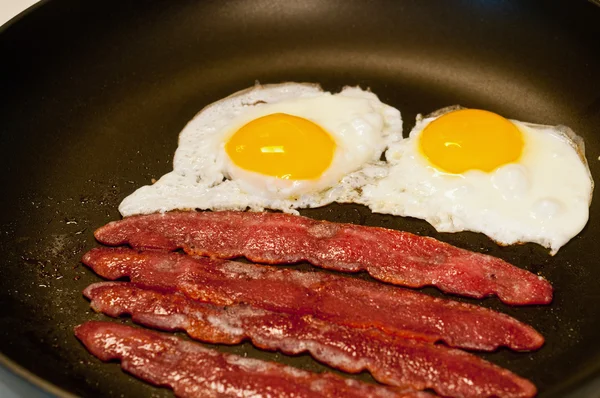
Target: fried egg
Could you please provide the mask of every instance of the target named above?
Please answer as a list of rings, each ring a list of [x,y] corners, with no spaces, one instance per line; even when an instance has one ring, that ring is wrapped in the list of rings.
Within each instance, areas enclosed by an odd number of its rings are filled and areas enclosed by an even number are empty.
[[[299,208],[322,206],[335,201],[347,202],[362,185],[379,177],[382,171],[380,158],[386,148],[402,138],[402,119],[398,110],[381,102],[375,94],[356,87],[348,87],[336,94],[323,91],[318,85],[286,83],[274,85],[259,85],[232,95],[206,107],[189,122],[180,134],[178,147],[175,154],[173,171],[165,175],[152,185],[142,187],[123,200],[118,208],[123,216],[161,212],[177,209],[252,210],[274,209],[294,213]]]
[[[364,186],[361,195],[355,201],[365,204],[374,212],[413,217],[424,219],[441,232],[475,231],[483,233],[502,245],[529,242],[534,242],[550,249],[552,254],[581,231],[587,222],[593,187],[593,182],[584,155],[583,141],[567,127],[537,125],[507,119],[488,111],[454,107],[441,110],[426,118],[418,117],[417,122],[407,139],[392,144],[386,153],[389,169],[385,177]]]

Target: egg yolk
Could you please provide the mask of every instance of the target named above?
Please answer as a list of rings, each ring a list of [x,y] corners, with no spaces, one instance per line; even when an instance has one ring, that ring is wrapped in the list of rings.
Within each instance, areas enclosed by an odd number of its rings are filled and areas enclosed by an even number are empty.
[[[420,147],[421,151],[435,167],[449,173],[458,174],[474,169],[490,172],[505,164],[515,162],[520,158],[524,144],[521,132],[512,122],[494,113],[486,111],[473,109],[465,109],[451,112],[440,117],[428,124],[422,132],[420,138]]]
[[[227,153],[231,159],[237,166],[247,170],[283,179],[298,180],[308,180],[318,178],[331,164],[336,146],[335,142],[325,130],[313,122],[303,118],[283,113],[275,113],[253,120],[242,127],[230,138],[225,147]]]

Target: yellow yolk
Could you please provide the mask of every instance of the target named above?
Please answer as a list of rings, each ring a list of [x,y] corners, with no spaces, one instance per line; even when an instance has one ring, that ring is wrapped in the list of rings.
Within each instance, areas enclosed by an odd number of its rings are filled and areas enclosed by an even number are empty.
[[[316,124],[306,119],[282,113],[275,113],[254,120],[243,126],[230,138],[225,147],[227,153],[231,159],[237,166],[246,170],[284,179],[299,180],[317,179],[331,164],[336,146],[335,142],[325,130]]]
[[[503,165],[516,161],[520,158],[524,145],[521,132],[512,122],[494,113],[486,111],[473,109],[464,109],[448,113],[436,119],[427,125],[420,136],[420,148],[422,152],[435,167],[449,173],[458,174],[474,169],[490,172]]]

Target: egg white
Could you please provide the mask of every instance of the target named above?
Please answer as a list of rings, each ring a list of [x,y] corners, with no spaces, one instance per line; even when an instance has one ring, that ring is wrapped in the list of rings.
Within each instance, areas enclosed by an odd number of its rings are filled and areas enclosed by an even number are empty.
[[[459,174],[450,174],[439,171],[421,154],[419,147],[419,136],[428,124],[445,113],[457,109],[453,107],[442,110],[427,118],[418,117],[417,122],[408,139],[392,144],[386,153],[389,168],[387,176],[363,187],[362,192],[354,201],[367,205],[373,212],[420,218],[426,220],[440,232],[474,231],[484,233],[498,243],[505,245],[528,242],[534,242],[550,249],[552,254],[581,231],[587,222],[593,187],[593,182],[584,155],[583,141],[565,126],[542,126],[511,120],[522,132],[525,145],[521,158],[516,162],[502,166],[490,173],[474,170]]]
[[[318,207],[336,201],[349,201],[361,186],[385,174],[380,157],[387,147],[402,139],[402,119],[398,110],[381,102],[375,94],[358,88],[347,87],[337,94],[325,93],[318,85],[286,83],[270,85],[259,85],[232,95],[205,108],[188,123],[179,136],[179,145],[175,154],[173,171],[165,175],[152,185],[142,187],[124,199],[118,208],[123,216],[161,212],[177,209],[250,210],[258,211],[268,208],[297,214],[297,208]],[[285,113],[311,120],[329,132],[337,145],[331,165],[317,180],[285,180],[242,169],[234,164],[225,151],[225,142],[241,127],[252,120],[272,113]]]

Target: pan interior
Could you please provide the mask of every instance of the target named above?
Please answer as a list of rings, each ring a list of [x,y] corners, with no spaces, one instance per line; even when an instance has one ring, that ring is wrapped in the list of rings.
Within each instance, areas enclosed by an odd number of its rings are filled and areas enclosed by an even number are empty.
[[[46,3],[0,32],[0,102],[0,178],[1,184],[0,245],[3,255],[0,282],[0,351],[20,366],[71,393],[89,397],[171,396],[170,392],[152,387],[122,373],[117,364],[105,365],[89,355],[72,335],[73,326],[87,320],[105,318],[92,312],[80,291],[99,279],[78,262],[84,252],[95,245],[92,230],[118,217],[118,203],[135,189],[170,171],[179,131],[203,106],[253,84],[291,81],[320,83],[330,91],[352,84],[371,89],[383,101],[401,110],[407,134],[417,113],[426,113],[453,104],[490,110],[511,118],[535,123],[568,125],[586,139],[586,152],[593,176],[600,177],[600,107],[599,8],[585,1],[460,1],[456,2],[307,0],[299,3],[273,0],[241,1],[115,2],[66,0]],[[436,237],[464,248],[486,252],[545,276],[555,286],[556,298],[550,307],[510,308],[493,299],[472,301],[505,312],[535,326],[548,340],[541,350],[532,354],[501,351],[483,356],[532,380],[539,387],[541,397],[563,397],[581,392],[591,397],[592,379],[600,377],[600,314],[599,221],[600,201],[593,201],[588,227],[553,257],[536,245],[500,248],[485,237],[474,233],[438,234],[424,221],[373,214],[364,207],[334,205],[302,212],[309,217],[395,228]],[[218,350],[274,360],[317,371],[327,369],[304,355],[294,357],[262,352],[244,344]],[[440,295],[434,288],[425,292]],[[354,377],[370,379],[365,373]]]

